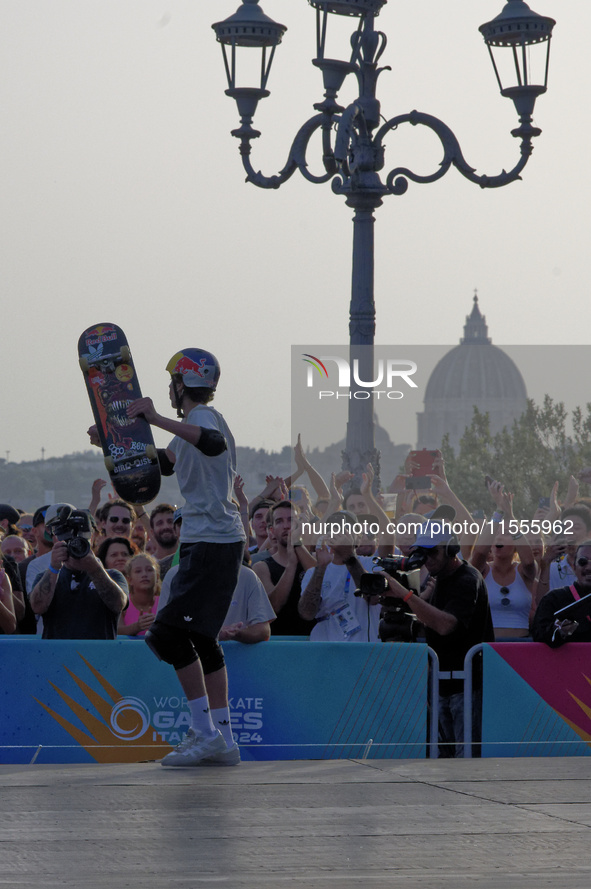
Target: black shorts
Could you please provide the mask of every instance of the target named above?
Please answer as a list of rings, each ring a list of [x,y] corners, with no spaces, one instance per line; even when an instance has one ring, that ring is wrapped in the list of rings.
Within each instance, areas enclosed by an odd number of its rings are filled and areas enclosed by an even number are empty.
[[[217,639],[220,629],[224,624],[237,582],[244,551],[244,543],[240,541],[232,543],[198,543],[181,545],[178,571],[172,581],[168,603],[158,612],[157,620],[161,623]]]

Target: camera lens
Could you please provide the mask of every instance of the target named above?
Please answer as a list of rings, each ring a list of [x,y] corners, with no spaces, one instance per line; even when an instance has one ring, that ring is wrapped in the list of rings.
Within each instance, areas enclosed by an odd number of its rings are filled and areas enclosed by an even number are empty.
[[[81,537],[75,537],[67,542],[68,554],[75,559],[81,559],[86,557],[90,551],[90,545],[89,541]]]

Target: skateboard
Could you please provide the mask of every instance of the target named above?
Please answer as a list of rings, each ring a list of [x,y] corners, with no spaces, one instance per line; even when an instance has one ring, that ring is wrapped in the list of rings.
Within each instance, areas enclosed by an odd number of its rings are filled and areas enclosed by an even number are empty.
[[[142,396],[130,349],[124,332],[117,325],[104,323],[89,328],[83,332],[78,341],[79,362],[84,378],[105,460],[105,465],[116,493],[128,503],[144,504],[153,500],[159,492],[161,477],[157,454],[150,426],[143,417],[129,418],[126,411],[128,404]]]

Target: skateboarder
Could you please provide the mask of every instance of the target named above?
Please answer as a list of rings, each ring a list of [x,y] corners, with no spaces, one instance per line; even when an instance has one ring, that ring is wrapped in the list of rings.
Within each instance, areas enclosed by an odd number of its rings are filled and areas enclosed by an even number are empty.
[[[191,726],[183,742],[161,762],[165,766],[237,765],[240,761],[239,750],[232,737],[227,694],[227,678],[223,654],[217,638],[227,613],[236,584],[244,550],[244,533],[239,513],[231,499],[235,471],[235,448],[231,433],[221,414],[210,406],[221,373],[218,361],[210,352],[190,347],[175,354],[166,367],[171,376],[169,395],[181,421],[159,415],[150,398],[142,398],[129,405],[126,413],[132,418],[142,414],[150,424],[175,435],[167,449],[157,452],[163,474],[175,472],[184,498],[179,569],[172,585],[170,600],[160,612],[146,635],[146,641],[158,658],[173,665],[188,701],[192,719]]]

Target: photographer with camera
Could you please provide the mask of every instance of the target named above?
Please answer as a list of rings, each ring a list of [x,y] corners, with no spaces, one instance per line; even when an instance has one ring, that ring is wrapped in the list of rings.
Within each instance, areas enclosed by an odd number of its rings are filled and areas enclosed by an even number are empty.
[[[591,642],[591,603],[584,598],[591,597],[591,540],[584,540],[576,546],[574,559],[575,569],[575,582],[570,584],[570,579],[561,587],[554,589],[543,596],[536,611],[532,627],[532,634],[534,641],[544,643],[552,648],[562,647],[566,642]],[[574,602],[582,602],[579,610],[573,610]],[[568,607],[567,612],[559,613]]]
[[[440,506],[419,533],[410,554],[421,556],[434,583],[419,595],[403,587],[395,578],[384,572],[389,590],[387,594],[403,600],[424,626],[427,644],[437,654],[440,671],[449,672],[449,678],[441,679],[439,687],[439,757],[463,757],[463,712],[464,706],[463,679],[453,677],[453,671],[463,671],[465,657],[470,648],[480,643],[494,641],[494,634],[485,583],[480,573],[462,558],[459,543],[451,528],[456,512],[449,506]],[[480,738],[481,684],[479,677],[475,675],[473,699],[473,741]]]
[[[49,507],[46,516],[46,525],[54,539],[49,566],[36,580],[30,596],[30,602],[34,613],[43,616],[43,639],[116,639],[118,618],[127,602],[127,583],[121,572],[113,569],[107,570],[93,553],[89,543],[92,532],[91,515],[85,510],[78,510],[66,503],[57,507]]]

